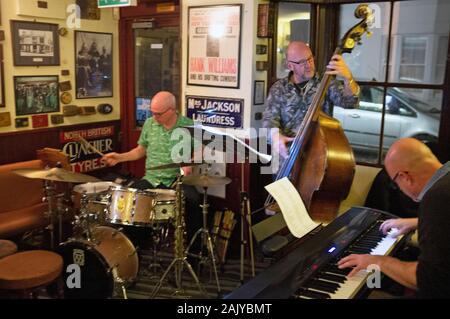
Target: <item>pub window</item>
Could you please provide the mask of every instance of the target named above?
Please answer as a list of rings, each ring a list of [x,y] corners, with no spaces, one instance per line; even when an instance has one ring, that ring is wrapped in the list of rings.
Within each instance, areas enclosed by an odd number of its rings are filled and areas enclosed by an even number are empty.
[[[309,44],[310,40],[310,19],[311,5],[298,3],[280,2],[278,6],[277,33],[276,60],[276,70],[277,78],[282,78],[288,75],[288,71],[285,66],[285,54],[287,46],[291,41],[302,41]]]
[[[414,137],[429,143],[437,143],[443,101],[444,79],[446,71],[446,60],[450,27],[450,2],[444,1],[415,0],[413,1],[396,1],[374,2],[369,5],[375,12],[375,17],[379,19],[370,30],[374,34],[369,38],[364,37],[361,46],[357,46],[350,55],[343,55],[356,80],[361,84],[362,91],[359,110],[347,111],[344,118],[340,106],[335,107],[334,116],[339,119],[354,151],[357,162],[381,165],[387,150],[396,139],[406,137]],[[359,20],[352,17],[357,4],[341,4],[340,9],[340,37]],[[381,111],[373,112],[376,108]]]

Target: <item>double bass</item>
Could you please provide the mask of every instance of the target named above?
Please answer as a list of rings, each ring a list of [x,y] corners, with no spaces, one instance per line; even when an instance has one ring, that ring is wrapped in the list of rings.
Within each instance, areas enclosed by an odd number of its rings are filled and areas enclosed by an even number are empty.
[[[344,133],[339,121],[322,112],[321,107],[333,75],[324,74],[317,91],[298,131],[289,149],[289,155],[278,172],[276,181],[287,176],[300,194],[312,219],[322,222],[330,222],[335,218],[341,201],[347,197],[353,180],[355,169],[355,161],[352,149]],[[333,54],[351,53],[356,44],[360,42],[363,34],[367,32],[369,27],[373,22],[372,9],[366,4],[360,4],[355,11],[355,17],[362,20],[347,31]],[[273,199],[270,195],[266,200],[265,207],[273,203]]]

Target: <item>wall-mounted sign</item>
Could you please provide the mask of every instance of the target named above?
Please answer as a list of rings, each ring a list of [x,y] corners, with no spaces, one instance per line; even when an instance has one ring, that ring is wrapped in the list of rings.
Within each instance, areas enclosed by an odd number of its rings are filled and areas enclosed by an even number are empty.
[[[137,0],[98,0],[98,7],[101,8],[113,7],[132,6],[136,6],[137,4]]]
[[[187,85],[194,85],[209,86],[231,88],[239,88],[239,79],[241,19],[241,5],[219,5],[215,6],[190,7],[188,15],[188,52]]]
[[[198,96],[186,96],[187,116],[199,122],[203,125],[228,128],[242,128],[243,122],[243,113],[244,99],[218,98]]]
[[[79,141],[77,137],[81,136],[99,151],[105,154],[115,150],[115,143],[114,126],[106,126],[104,127],[92,128],[88,129],[71,131],[64,131],[60,133],[60,142],[62,145],[63,152],[69,157],[70,163],[74,172],[87,172],[103,168],[107,165],[101,161],[101,156]]]
[[[33,128],[37,128],[48,127],[49,122],[48,121],[48,114],[43,114],[39,115],[33,115],[32,118],[32,126]]]

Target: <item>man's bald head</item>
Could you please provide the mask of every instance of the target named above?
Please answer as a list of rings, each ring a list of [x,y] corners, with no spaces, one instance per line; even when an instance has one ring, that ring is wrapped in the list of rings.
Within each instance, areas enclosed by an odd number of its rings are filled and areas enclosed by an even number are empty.
[[[159,112],[167,110],[168,108],[172,108],[175,109],[176,107],[176,101],[175,97],[171,92],[165,91],[161,91],[154,95],[152,99],[151,105],[152,111],[154,108],[154,111]]]
[[[436,157],[426,145],[418,140],[413,138],[404,138],[393,143],[388,152],[385,159],[385,167],[391,179],[398,178],[403,178],[406,182],[398,183],[403,192],[413,199],[417,197],[431,177],[442,165]]]
[[[299,41],[292,41],[294,42],[290,42],[287,48],[286,53],[287,60],[292,60],[297,61],[299,58],[299,56],[303,56],[303,58],[306,58],[313,54],[312,53],[309,47],[306,43]]]

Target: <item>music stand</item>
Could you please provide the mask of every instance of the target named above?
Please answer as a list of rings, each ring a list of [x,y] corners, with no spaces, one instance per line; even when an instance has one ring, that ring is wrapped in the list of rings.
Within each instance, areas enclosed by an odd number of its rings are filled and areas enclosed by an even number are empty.
[[[245,161],[240,162],[241,168],[241,180],[240,199],[241,203],[240,207],[241,213],[241,240],[240,263],[240,281],[242,285],[244,281],[244,269],[245,247],[248,243],[250,245],[249,249],[250,253],[252,276],[255,277],[254,257],[253,242],[251,226],[252,226],[251,217],[250,202],[247,191],[245,191],[244,180],[245,176],[244,171],[244,165]],[[246,150],[268,161],[271,161],[271,156],[259,152],[235,136],[214,128],[203,126],[198,124],[193,126],[185,126],[185,128],[189,129],[195,140],[201,137],[200,142],[206,146],[212,141],[203,139],[204,132],[206,132],[212,136],[218,136],[225,137],[224,142],[226,152],[234,154],[235,152],[235,146],[240,145],[244,147],[244,151]],[[245,239],[245,228],[244,224],[247,224],[248,228],[248,240]],[[234,143],[227,143],[225,138],[231,138]],[[245,156],[245,160],[249,160],[247,156]]]

